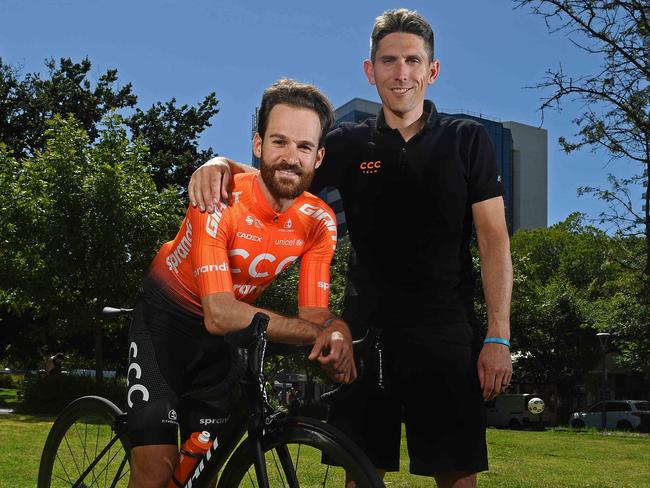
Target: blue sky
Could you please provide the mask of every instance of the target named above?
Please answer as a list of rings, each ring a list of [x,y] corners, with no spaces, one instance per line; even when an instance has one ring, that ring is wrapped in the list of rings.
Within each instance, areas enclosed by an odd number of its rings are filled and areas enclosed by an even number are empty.
[[[194,104],[215,90],[221,109],[202,139],[202,145],[213,147],[217,152],[246,162],[250,160],[252,115],[264,88],[280,77],[286,76],[317,84],[337,107],[354,96],[379,101],[374,87],[369,85],[362,71],[362,61],[368,57],[368,40],[374,18],[387,8],[405,7],[417,10],[431,22],[436,36],[436,57],[441,61],[441,75],[427,94],[442,111],[479,113],[498,120],[513,120],[547,129],[549,146],[548,222],[555,223],[574,211],[584,211],[595,217],[603,206],[590,196],[576,197],[577,186],[604,184],[607,172],[629,172],[630,166],[623,162],[609,163],[606,155],[584,151],[564,156],[556,141],[560,135],[570,136],[575,130],[571,123],[578,107],[567,105],[562,112],[546,112],[543,123],[538,108],[542,91],[524,88],[540,82],[547,68],[563,67],[568,72],[579,74],[594,68],[595,60],[576,49],[562,33],[549,34],[542,19],[523,9],[514,9],[511,0],[418,1],[348,0],[267,2],[256,0],[227,1],[211,0],[94,0],[0,0],[0,55],[6,63],[22,66],[23,73],[44,70],[43,59],[51,57],[91,58],[95,80],[106,68],[118,68],[121,83],[132,83],[141,108],[174,97],[181,103]]]

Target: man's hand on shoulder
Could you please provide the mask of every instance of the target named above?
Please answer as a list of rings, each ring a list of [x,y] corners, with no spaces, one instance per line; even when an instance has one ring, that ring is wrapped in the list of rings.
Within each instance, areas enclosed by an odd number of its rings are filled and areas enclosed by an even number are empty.
[[[202,213],[207,209],[210,214],[215,210],[216,203],[220,200],[227,202],[230,197],[231,186],[233,181],[232,175],[240,173],[253,172],[257,172],[257,170],[251,166],[241,163],[236,162],[225,157],[215,157],[206,162],[193,173],[188,186],[188,194],[192,206],[198,207]]]
[[[333,380],[343,383],[349,383],[355,380],[357,376],[356,366],[354,361],[352,339],[351,333],[347,325],[341,319],[333,319],[326,327],[322,329],[317,337],[313,348],[308,358],[319,362],[324,370]]]
[[[202,213],[206,210],[210,213],[214,211],[216,203],[222,199],[227,202],[229,195],[229,186],[232,180],[232,173],[227,158],[216,157],[211,159],[194,171],[188,186],[188,194],[192,206],[198,207]]]

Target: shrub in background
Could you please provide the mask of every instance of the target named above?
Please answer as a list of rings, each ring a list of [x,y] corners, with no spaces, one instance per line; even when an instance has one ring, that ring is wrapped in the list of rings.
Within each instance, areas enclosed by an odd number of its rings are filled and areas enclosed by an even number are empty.
[[[103,382],[99,385],[93,377],[62,374],[48,375],[39,375],[25,376],[22,387],[22,399],[16,410],[18,413],[35,414],[58,414],[65,406],[78,397],[89,395],[95,395],[104,397],[110,400],[120,408],[124,410],[126,397],[126,378],[104,378]]]

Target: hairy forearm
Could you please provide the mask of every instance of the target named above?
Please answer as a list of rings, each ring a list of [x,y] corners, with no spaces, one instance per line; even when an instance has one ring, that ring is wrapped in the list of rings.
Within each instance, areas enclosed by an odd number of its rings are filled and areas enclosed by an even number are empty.
[[[211,334],[223,335],[229,332],[242,329],[249,325],[255,313],[260,312],[267,314],[270,318],[267,331],[269,340],[273,342],[304,345],[313,344],[320,329],[318,325],[309,321],[299,318],[290,318],[246,304],[228,296],[219,297],[217,293],[203,298],[203,306],[205,327]]]
[[[493,337],[510,338],[510,310],[512,291],[513,272],[508,237],[504,237],[493,239],[479,239],[479,249],[481,261],[481,274],[488,315],[488,328],[487,335]]]
[[[204,165],[208,165],[218,163],[219,161],[224,162],[228,164],[233,175],[234,174],[245,173],[250,172],[254,172],[259,171],[252,166],[251,166],[244,163],[235,161],[229,158],[222,156],[217,156],[207,161]]]

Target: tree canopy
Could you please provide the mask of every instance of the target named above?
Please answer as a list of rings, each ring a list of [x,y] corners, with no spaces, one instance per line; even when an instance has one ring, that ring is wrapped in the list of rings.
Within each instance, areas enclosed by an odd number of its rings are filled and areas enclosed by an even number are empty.
[[[199,137],[210,125],[211,118],[218,113],[216,93],[209,93],[197,106],[177,105],[175,97],[164,103],[158,102],[146,110],[137,106],[137,98],[130,83],[120,86],[116,69],[110,69],[98,76],[98,81],[94,83],[90,80],[92,65],[87,57],[77,64],[68,58],[61,58],[58,63],[53,59],[46,60],[47,76],[36,73],[28,73],[23,76],[18,68],[5,64],[0,57],[0,141],[4,143],[9,154],[17,158],[31,157],[44,149],[48,121],[56,114],[63,116],[73,115],[85,131],[91,144],[98,138],[100,121],[112,112],[122,112],[125,124],[129,129],[127,135],[132,142],[138,140],[149,148],[144,158],[160,191],[168,185],[177,185],[183,194],[192,171],[214,154],[211,148],[199,149]]]
[[[0,60],[0,296],[0,354],[5,361],[25,367],[36,367],[44,356],[60,350],[79,359],[78,364],[91,364],[93,355],[102,363],[102,343],[106,341],[107,361],[113,365],[123,363],[124,324],[103,323],[97,314],[105,304],[132,305],[143,273],[160,244],[174,235],[180,222],[183,192],[191,171],[214,152],[199,147],[199,137],[218,111],[216,95],[211,93],[195,106],[178,106],[175,99],[144,109],[138,107],[132,84],[119,84],[117,69],[91,75],[92,64],[87,58],[78,63],[63,57],[58,61],[46,60],[46,74],[26,73]],[[88,344],[94,334],[95,345]]]
[[[65,118],[57,115],[48,123],[43,151],[21,163],[4,151],[0,152],[1,194],[0,238],[4,244],[0,253],[2,291],[0,296],[4,310],[20,316],[26,310],[32,319],[38,319],[40,327],[34,331],[40,339],[34,344],[53,343],[69,354],[88,346],[86,332],[102,330],[99,312],[104,305],[111,304],[123,306],[132,304],[143,273],[161,243],[177,230],[182,208],[177,191],[171,187],[159,192],[152,180],[146,161],[147,151],[143,144],[129,142],[123,122],[118,115],[108,116],[98,128],[97,140],[93,144],[82,124],[69,115]],[[12,342],[4,344],[6,354],[25,354],[25,351],[11,351]]]
[[[566,220],[548,228],[517,231],[511,241],[513,265],[515,271],[511,315],[513,352],[515,356],[515,378],[522,383],[557,385],[559,396],[565,400],[570,397],[574,386],[583,383],[589,372],[597,368],[601,354],[596,332],[611,332],[613,349],[619,352],[619,360],[629,371],[637,372],[650,379],[650,339],[646,336],[650,323],[650,302],[643,295],[637,257],[638,247],[643,245],[642,239],[635,237],[610,236],[601,230],[586,224],[582,214],[572,214]]]
[[[647,281],[650,276],[650,193],[648,189],[648,175],[650,168],[650,21],[647,1],[541,0],[514,0],[517,6],[530,8],[532,12],[542,17],[551,32],[564,32],[577,48],[598,61],[599,65],[595,71],[584,73],[567,73],[563,67],[548,69],[545,79],[536,86],[546,92],[540,109],[559,108],[568,102],[576,102],[580,112],[573,121],[578,129],[573,137],[562,136],[558,141],[567,153],[583,147],[604,151],[611,160],[623,159],[636,163],[636,174],[625,177],[611,173],[608,178],[609,186],[596,187],[584,186],[579,189],[580,194],[592,194],[608,203],[608,208],[597,220],[614,224],[619,235],[644,237],[645,244],[637,258],[643,261],[642,269]]]

